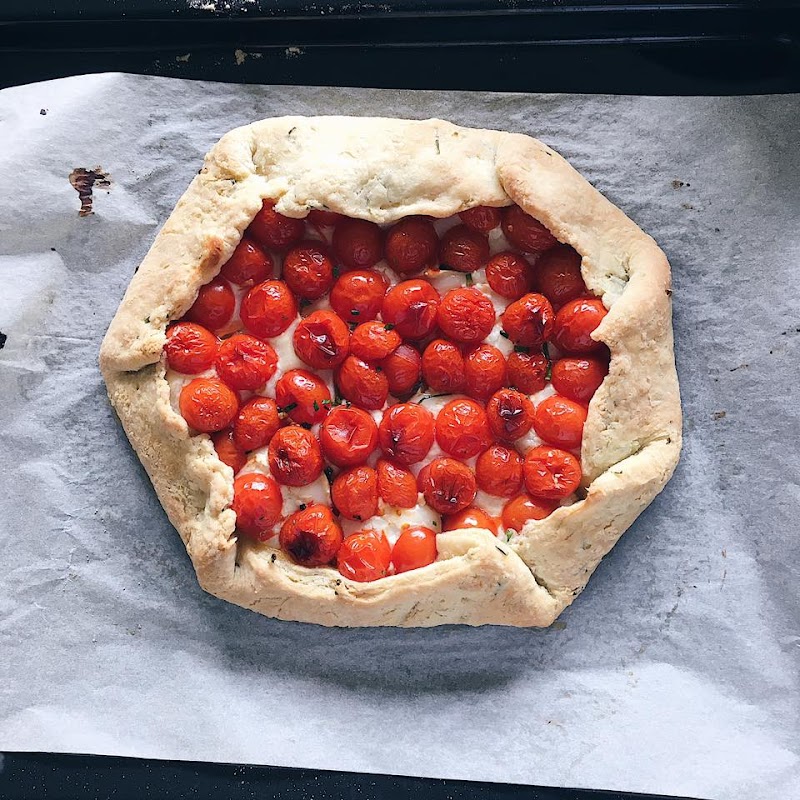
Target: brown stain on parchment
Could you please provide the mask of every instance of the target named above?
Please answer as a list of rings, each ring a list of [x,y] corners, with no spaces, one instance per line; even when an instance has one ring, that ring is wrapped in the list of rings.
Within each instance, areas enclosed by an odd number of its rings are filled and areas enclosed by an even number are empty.
[[[94,213],[92,208],[94,187],[106,189],[111,187],[110,176],[98,166],[93,169],[88,169],[81,167],[74,168],[69,176],[70,183],[78,193],[81,204],[79,215],[83,217]]]

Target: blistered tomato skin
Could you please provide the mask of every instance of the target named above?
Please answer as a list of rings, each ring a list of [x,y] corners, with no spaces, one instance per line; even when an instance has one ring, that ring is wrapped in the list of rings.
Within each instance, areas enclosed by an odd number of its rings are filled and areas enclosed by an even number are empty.
[[[270,472],[279,483],[290,486],[301,486],[309,484],[319,477],[323,469],[323,459],[319,443],[310,431],[298,426],[290,426],[279,429],[270,442],[268,450],[268,460]]]
[[[491,257],[486,267],[486,278],[491,289],[502,297],[512,300],[516,300],[531,291],[533,283],[533,271],[529,263],[522,257],[515,253],[507,251],[499,253]]]
[[[581,256],[571,247],[567,245],[560,245],[547,251],[536,261],[536,278],[537,290],[549,299],[556,311],[566,303],[587,293],[587,289],[584,283],[581,272]]]
[[[427,346],[422,356],[422,374],[425,382],[431,391],[439,393],[459,393],[463,391],[466,385],[464,359],[459,348],[451,342],[441,339],[436,339]]]
[[[603,343],[592,338],[592,334],[608,313],[600,299],[593,297],[583,297],[566,303],[557,313],[552,336],[554,344],[565,354],[578,355],[593,353],[602,349]]]
[[[334,518],[330,509],[320,504],[312,504],[306,508],[296,512],[289,516],[281,528],[279,538],[280,545],[292,558],[296,563],[310,567],[330,564],[334,559],[344,539],[341,528]]]
[[[498,520],[490,516],[480,509],[473,506],[469,506],[460,512],[444,517],[442,524],[442,531],[449,531],[472,528],[478,528],[488,530],[495,535],[498,535]]]
[[[528,433],[533,425],[535,409],[533,403],[527,395],[512,389],[504,388],[497,391],[489,400],[486,411],[490,427],[494,436],[502,441],[513,442]]]
[[[460,221],[469,228],[480,233],[486,234],[500,225],[501,219],[501,212],[499,208],[484,206],[477,206],[459,213]]]
[[[502,229],[509,242],[515,247],[527,253],[540,253],[549,249],[558,243],[554,236],[548,231],[546,227],[525,212],[516,204],[503,209],[502,216]]]
[[[441,265],[446,268],[466,273],[471,273],[483,267],[489,258],[490,252],[487,236],[462,224],[449,229],[442,237],[439,249],[439,260]]]
[[[492,439],[486,413],[481,405],[470,399],[461,398],[448,402],[439,413],[436,420],[435,429],[436,440],[443,451],[454,457],[464,459],[473,457],[488,447]]]
[[[356,582],[368,582],[385,577],[388,573],[391,561],[391,548],[383,533],[371,530],[363,530],[355,533],[345,539],[339,549],[337,556],[337,566],[341,575]]]
[[[285,282],[277,280],[271,280],[255,285],[243,298],[241,308],[241,319],[246,329],[251,333],[262,338],[272,338],[284,332],[296,318],[298,311],[297,301]]]
[[[342,363],[335,373],[335,379],[341,396],[347,400],[367,410],[377,410],[382,408],[387,399],[389,390],[387,378],[383,371],[351,354]]]
[[[541,520],[550,515],[557,507],[557,502],[540,498],[536,498],[523,494],[512,499],[504,506],[501,519],[504,527],[518,533],[522,530],[526,522],[530,520]]]
[[[567,451],[549,446],[539,446],[528,451],[525,457],[523,468],[524,483],[528,493],[535,498],[555,501],[560,500],[570,495],[579,487],[582,474],[580,464],[577,458]]]
[[[349,353],[349,341],[350,335],[347,326],[338,315],[331,311],[323,310],[314,312],[300,322],[294,332],[293,341],[295,352],[305,363],[315,369],[332,369],[342,363]]]
[[[274,267],[273,258],[250,237],[244,235],[229,259],[222,267],[219,275],[237,286],[249,288],[270,278],[273,273]]]
[[[281,424],[275,401],[269,398],[257,396],[245,402],[240,409],[233,426],[233,434],[236,445],[244,451],[250,451],[267,445],[277,431]]]
[[[218,338],[207,329],[197,323],[187,322],[177,322],[169,327],[166,332],[167,341],[164,348],[168,366],[172,369],[183,374],[197,374],[211,368],[217,355],[220,343]]]
[[[285,250],[300,241],[304,235],[305,227],[304,220],[291,218],[282,215],[274,210],[274,202],[266,199],[262,205],[262,209],[256,214],[247,231],[262,247],[275,250]]]
[[[388,284],[383,276],[375,270],[356,270],[342,274],[336,281],[330,293],[330,303],[332,308],[345,322],[358,324],[374,320],[381,311],[384,296],[388,288]]]
[[[345,218],[336,225],[332,239],[332,246],[335,256],[342,265],[349,269],[368,269],[375,265],[383,257],[383,232],[375,223],[364,220]]]
[[[413,346],[403,343],[380,363],[387,380],[390,394],[395,397],[402,398],[413,393],[419,385],[422,378],[421,356]]]
[[[392,550],[392,561],[396,575],[407,571],[424,567],[434,562],[437,554],[436,535],[434,531],[424,526],[413,526],[402,531]]]
[[[400,465],[386,459],[379,459],[376,465],[378,481],[378,490],[380,498],[386,503],[393,506],[403,508],[412,508],[416,505],[418,497],[417,482],[415,476],[411,472]]]
[[[461,343],[476,343],[485,339],[492,330],[496,317],[494,307],[490,299],[478,289],[473,287],[451,289],[441,300],[438,308],[437,319],[440,328],[450,338]]]
[[[536,408],[533,424],[534,429],[539,437],[547,443],[566,449],[572,450],[580,447],[587,414],[586,408],[575,401],[554,394],[542,401]]]
[[[231,468],[235,475],[245,466],[247,459],[246,453],[236,445],[233,436],[233,431],[230,429],[225,429],[212,434],[212,440],[218,459]]]
[[[545,388],[548,362],[542,352],[515,352],[509,355],[507,362],[507,377],[509,385],[523,393],[529,395],[535,394]]]
[[[399,283],[387,292],[382,302],[382,317],[384,322],[393,325],[399,335],[405,339],[422,339],[429,335],[435,327],[440,296],[434,287],[425,280],[410,280]]]
[[[554,388],[560,395],[585,405],[589,403],[592,397],[603,381],[608,371],[608,366],[603,360],[587,357],[565,357],[554,362],[552,368],[552,383]]]
[[[501,351],[492,345],[483,344],[471,349],[464,360],[464,371],[467,394],[484,402],[504,385],[507,373],[506,360]]]
[[[373,468],[361,465],[345,470],[336,477],[332,485],[331,496],[334,504],[342,516],[350,520],[364,521],[378,513],[378,494],[377,473]]]
[[[475,476],[468,466],[452,458],[442,457],[433,460],[425,467],[424,476],[420,472],[421,488],[427,504],[439,514],[454,514],[470,506],[476,496],[477,488]]]
[[[516,451],[501,445],[492,445],[479,456],[476,462],[475,472],[478,488],[492,495],[502,497],[511,497],[520,491],[523,480],[523,459]]]
[[[404,218],[392,226],[386,235],[385,248],[386,261],[393,270],[401,275],[412,274],[436,265],[439,241],[433,223],[424,217],[413,216]]]
[[[305,300],[313,301],[318,299],[330,291],[333,284],[333,263],[324,244],[317,241],[304,241],[293,247],[286,253],[283,263],[282,278],[296,296]]]
[[[416,463],[424,459],[434,442],[434,419],[432,414],[421,405],[410,403],[399,403],[385,410],[379,428],[379,443],[384,453],[390,458],[405,466]]]
[[[260,389],[274,374],[277,368],[278,358],[274,350],[268,343],[247,334],[235,334],[221,344],[215,363],[217,372],[223,381],[236,390],[254,391]]]
[[[284,413],[294,422],[301,425],[311,425],[321,422],[326,416],[331,403],[330,392],[326,383],[313,373],[300,369],[287,371],[277,382],[275,392],[276,400],[279,410]]]
[[[333,408],[323,422],[320,431],[320,442],[323,454],[329,462],[339,467],[350,467],[363,464],[376,449],[378,441],[377,425],[370,414],[356,407],[337,406]]]
[[[223,382],[212,378],[196,378],[181,389],[179,400],[180,412],[190,427],[199,432],[212,433],[228,427],[236,416],[239,406],[239,399],[235,392]]]
[[[504,329],[511,341],[520,346],[527,347],[539,347],[550,339],[553,333],[555,316],[553,309],[547,298],[540,294],[534,293],[529,293],[507,307],[501,318]]]
[[[391,328],[387,328],[386,324],[380,321],[374,320],[357,326],[351,335],[350,344],[350,353],[365,361],[378,362],[387,357],[400,346],[402,340],[395,330]]]
[[[201,287],[194,303],[184,316],[186,320],[198,323],[212,331],[218,331],[222,329],[231,321],[235,308],[235,296],[228,282],[218,277]]]

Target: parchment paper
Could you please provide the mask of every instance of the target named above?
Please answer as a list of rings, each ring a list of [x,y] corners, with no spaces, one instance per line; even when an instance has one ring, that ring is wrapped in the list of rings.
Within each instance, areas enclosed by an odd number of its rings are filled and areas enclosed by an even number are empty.
[[[0,354],[0,748],[256,763],[683,794],[716,799],[800,797],[800,663],[798,404],[800,337],[800,97],[682,98],[514,95],[233,86],[111,74],[52,82],[0,92],[0,329],[8,338]],[[662,245],[673,264],[677,356],[686,416],[686,446],[676,476],[601,566],[585,592],[552,629],[333,630],[268,620],[205,595],[106,399],[96,364],[99,343],[136,266],[213,143],[228,129],[263,117],[289,113],[441,117],[458,123],[533,133],[557,149]],[[67,177],[77,166],[109,173],[112,187],[94,192],[94,214],[80,218],[78,196]]]

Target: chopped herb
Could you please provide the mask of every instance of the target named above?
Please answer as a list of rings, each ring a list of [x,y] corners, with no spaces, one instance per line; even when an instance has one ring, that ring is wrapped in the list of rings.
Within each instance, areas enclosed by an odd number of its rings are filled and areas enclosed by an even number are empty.
[[[340,272],[339,266],[335,264],[333,267],[332,272],[334,278],[336,278],[339,276]]]
[[[506,542],[510,542],[510,541],[513,536],[515,532],[514,530],[510,528],[506,530]]]
[[[547,343],[543,343],[542,346],[542,352],[546,359],[550,362],[551,358],[549,351],[549,347]]]
[[[330,465],[324,468],[324,473],[329,483],[332,484],[334,479],[333,469]]]
[[[375,369],[378,373],[382,372],[382,367],[376,365]]]
[[[434,520],[433,519],[431,523],[433,527],[438,527],[438,522]]]
[[[466,273],[465,280],[466,278],[466,286],[470,287],[474,284],[472,273]]]
[[[501,329],[500,331],[500,335],[505,338],[508,339],[509,339],[509,335],[506,331]]]
[[[385,323],[384,327],[386,331],[390,331],[394,329],[395,325],[396,324],[390,323]]]
[[[360,311],[357,309],[352,309],[351,308],[350,313],[352,316],[358,316],[360,315]]]
[[[312,424],[307,422],[303,422],[299,425],[303,428],[307,430],[311,430],[312,426]]]
[[[440,154],[440,143],[438,135],[435,138],[435,146],[437,154]]]
[[[300,298],[299,302],[299,306],[302,308],[306,307],[311,305],[311,301],[305,298]]]
[[[417,402],[417,404],[420,404],[426,400],[429,399],[442,397],[449,396],[450,393],[441,393],[439,394],[427,394],[422,396]]]
[[[498,546],[495,548],[505,556],[509,555],[508,554],[507,551],[504,550]]]
[[[272,553],[271,556],[271,562],[273,563],[276,561],[277,557],[276,553]]]
[[[289,130],[288,135],[291,136],[296,130],[297,128],[295,127],[297,126],[293,127]]]
[[[515,345],[514,347],[514,351],[520,353],[527,353],[529,352],[529,348],[525,346],[521,345]]]
[[[298,507],[301,511],[305,510],[307,507],[308,506],[304,503],[300,503]]]
[[[149,324],[151,321],[151,319],[149,315],[144,318],[144,322],[145,324]]]
[[[318,412],[321,409],[317,400],[315,400],[314,399],[313,404],[314,411]]]
[[[546,381],[550,381],[552,376],[552,362],[547,343],[542,343],[542,352],[547,361],[547,367],[545,377]]]
[[[278,409],[279,412],[288,414],[292,411],[297,408],[298,404],[296,402],[288,404],[284,407]]]
[[[322,401],[322,405],[324,406],[331,407],[337,404],[333,400],[329,399],[323,399]]]
[[[358,521],[362,521],[362,517],[359,515],[354,515],[354,519]]]

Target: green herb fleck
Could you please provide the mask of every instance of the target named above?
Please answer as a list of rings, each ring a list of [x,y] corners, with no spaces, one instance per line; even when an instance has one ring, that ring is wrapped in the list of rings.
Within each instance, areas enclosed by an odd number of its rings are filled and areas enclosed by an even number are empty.
[[[313,404],[314,411],[318,412],[321,409],[317,400],[315,400],[314,399]]]
[[[357,309],[351,309],[350,312],[351,316],[358,316],[360,315],[360,311]]]
[[[449,396],[450,393],[441,393],[439,394],[427,394],[422,396],[417,402],[417,404],[420,404],[426,400],[436,398],[442,397]]]
[[[390,331],[394,329],[395,328],[395,324],[391,323],[385,323],[384,327],[386,331]]]
[[[529,348],[525,346],[521,345],[515,345],[514,347],[514,351],[518,353],[529,353]]]
[[[295,127],[297,126],[293,127],[289,130],[288,135],[291,136],[296,130],[297,128]]]
[[[279,412],[288,414],[292,411],[297,408],[298,404],[296,402],[288,404],[287,406],[278,409]]]
[[[298,507],[301,511],[305,510],[307,507],[308,506],[304,503],[300,503]]]
[[[466,281],[466,286],[470,287],[474,284],[472,273],[466,273],[465,277]]]
[[[338,265],[334,265],[332,271],[333,277],[336,278],[338,277],[340,273],[340,269]]]
[[[514,530],[509,528],[510,529],[506,529],[506,542],[510,542],[515,532]]]
[[[509,335],[506,331],[501,329],[500,331],[500,335],[505,338],[508,339],[509,339]]]
[[[334,480],[333,468],[330,465],[324,468],[324,473],[329,483],[332,484]]]
[[[437,154],[440,154],[440,143],[438,135],[436,135],[435,140],[435,146]]]
[[[150,316],[149,315],[144,318],[144,320],[145,324],[149,324],[151,320]]]

